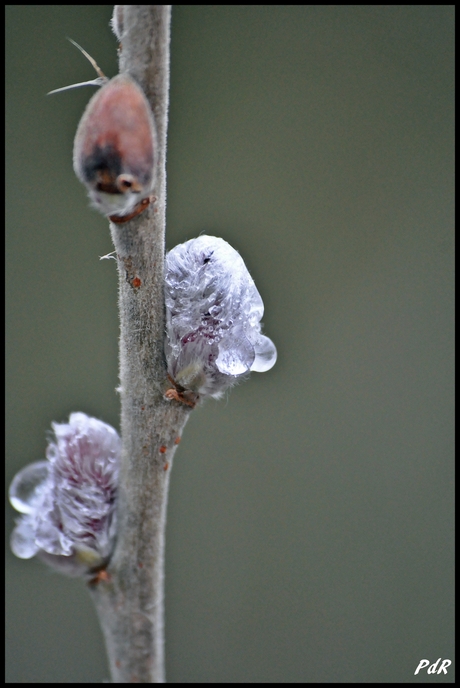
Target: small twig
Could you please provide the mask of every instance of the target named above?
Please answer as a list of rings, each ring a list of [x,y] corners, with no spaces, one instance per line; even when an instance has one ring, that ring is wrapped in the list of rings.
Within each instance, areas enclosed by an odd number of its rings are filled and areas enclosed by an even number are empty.
[[[105,574],[94,577],[90,586],[104,632],[113,682],[164,682],[163,621],[164,537],[169,475],[178,441],[191,409],[173,400],[167,401],[163,395],[168,386],[164,354],[164,296],[163,285],[165,214],[166,200],[165,161],[169,79],[169,54],[170,6],[129,6],[115,6],[116,24],[121,42],[120,72],[128,72],[143,89],[154,113],[158,151],[154,200],[143,213],[122,225],[111,224],[111,233],[117,256],[119,276],[121,429],[123,445],[118,504],[118,538],[115,552]]]

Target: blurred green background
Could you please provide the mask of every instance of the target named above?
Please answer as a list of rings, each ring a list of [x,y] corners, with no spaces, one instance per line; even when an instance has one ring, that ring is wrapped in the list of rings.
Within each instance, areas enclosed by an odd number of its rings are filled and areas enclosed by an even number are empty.
[[[175,460],[170,492],[166,564],[166,653],[168,682],[427,682],[426,672],[413,676],[420,659],[453,658],[453,6],[264,6],[173,6],[168,167],[167,248],[204,232],[223,237],[241,252],[265,302],[265,331],[279,347],[277,366],[234,389],[226,401],[206,403],[192,414]],[[111,77],[117,72],[116,41],[108,27],[112,6],[6,6],[7,431],[6,484],[24,464],[43,458],[49,426],[79,409],[118,427],[117,368],[117,279],[115,262],[98,260],[113,249],[106,220],[88,207],[85,191],[72,171],[72,138],[92,88],[45,97],[48,90],[94,77],[92,68],[65,37],[78,41]],[[108,676],[101,634],[84,583],[56,575],[39,562],[17,560],[7,548],[7,682],[100,682]],[[7,506],[7,539],[13,526],[14,511]],[[454,680],[453,665],[447,676],[433,676],[437,682]]]

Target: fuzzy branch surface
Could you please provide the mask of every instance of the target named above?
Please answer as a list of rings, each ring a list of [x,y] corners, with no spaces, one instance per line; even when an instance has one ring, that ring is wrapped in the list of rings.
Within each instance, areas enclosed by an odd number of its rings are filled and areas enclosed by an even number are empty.
[[[144,212],[124,224],[111,224],[110,229],[117,256],[119,280],[120,342],[120,375],[122,458],[118,499],[118,534],[116,548],[105,575],[89,584],[101,622],[108,652],[112,682],[164,682],[164,540],[169,477],[177,444],[190,412],[188,407],[166,400],[167,374],[164,353],[164,269],[166,188],[165,165],[169,83],[170,5],[144,6],[115,6],[114,25],[120,41],[120,73],[128,72],[144,90],[154,115],[158,150],[154,200]]]

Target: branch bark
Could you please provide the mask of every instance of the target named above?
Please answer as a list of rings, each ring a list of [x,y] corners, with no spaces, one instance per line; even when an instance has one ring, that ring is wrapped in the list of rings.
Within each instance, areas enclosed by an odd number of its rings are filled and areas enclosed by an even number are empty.
[[[165,400],[166,370],[164,355],[164,294],[163,287],[166,192],[165,156],[169,89],[169,47],[171,6],[129,6],[115,6],[115,22],[121,41],[120,72],[128,72],[144,90],[154,113],[158,151],[154,202],[139,216],[121,225],[111,224],[110,229],[117,255],[119,278],[121,426],[123,447],[118,503],[118,536],[116,549],[105,574],[89,584],[105,637],[113,682],[164,682],[163,594],[165,521],[169,478],[173,457],[190,409],[177,403]]]

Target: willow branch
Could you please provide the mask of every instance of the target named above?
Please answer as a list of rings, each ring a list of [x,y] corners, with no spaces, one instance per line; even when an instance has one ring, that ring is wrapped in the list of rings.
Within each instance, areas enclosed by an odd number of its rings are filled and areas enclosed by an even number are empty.
[[[106,643],[113,682],[164,682],[163,618],[164,538],[168,486],[173,456],[190,410],[179,403],[165,400],[166,366],[164,356],[164,296],[163,287],[166,192],[165,161],[168,105],[170,6],[129,6],[115,6],[115,22],[120,38],[120,72],[128,72],[142,87],[152,108],[156,127],[158,152],[154,200],[144,212],[124,224],[111,224],[111,232],[118,259],[119,285],[121,426],[123,447],[118,504],[118,537],[115,551],[105,574],[90,585],[101,622]]]

